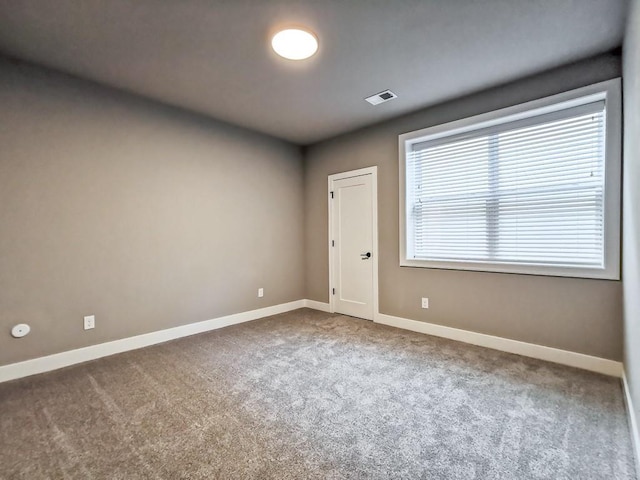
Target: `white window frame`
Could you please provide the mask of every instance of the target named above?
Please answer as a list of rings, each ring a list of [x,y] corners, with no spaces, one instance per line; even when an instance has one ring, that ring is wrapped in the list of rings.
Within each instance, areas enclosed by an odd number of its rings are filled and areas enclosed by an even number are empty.
[[[399,135],[400,245],[400,266],[445,269],[571,277],[620,280],[620,226],[621,196],[621,80],[617,78],[574,90],[475,116]],[[589,103],[604,99],[606,111],[605,140],[604,247],[604,269],[567,266],[556,266],[465,261],[442,261],[420,260],[407,257],[408,241],[407,228],[412,227],[406,216],[410,210],[407,193],[406,168],[407,156],[414,144],[460,134],[553,112],[564,109]]]

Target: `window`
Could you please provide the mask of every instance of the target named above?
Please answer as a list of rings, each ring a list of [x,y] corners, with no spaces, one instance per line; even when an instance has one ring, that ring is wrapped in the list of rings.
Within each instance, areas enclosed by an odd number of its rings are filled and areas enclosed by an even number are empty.
[[[408,266],[611,279],[619,279],[620,181],[620,99],[619,80],[613,80],[555,96],[400,136],[401,229],[400,265]]]

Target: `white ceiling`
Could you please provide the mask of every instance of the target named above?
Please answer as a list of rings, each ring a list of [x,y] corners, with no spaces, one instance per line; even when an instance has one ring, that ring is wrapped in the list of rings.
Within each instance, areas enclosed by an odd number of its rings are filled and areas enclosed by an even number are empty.
[[[0,0],[0,52],[18,57],[301,144],[307,144],[439,102],[616,48],[621,44],[627,5],[626,0],[288,0]],[[296,63],[279,58],[269,48],[270,35],[276,28],[295,24],[306,25],[320,37],[320,51],[309,60]],[[400,98],[374,107],[362,99],[390,87]]]

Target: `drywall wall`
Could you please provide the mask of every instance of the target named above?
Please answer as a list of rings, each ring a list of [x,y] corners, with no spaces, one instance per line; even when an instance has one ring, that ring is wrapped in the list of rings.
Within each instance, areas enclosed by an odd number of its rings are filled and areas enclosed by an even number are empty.
[[[299,147],[29,65],[3,60],[0,64],[0,293],[0,365],[89,345],[303,298],[303,166]],[[14,340],[9,334],[11,325],[21,322],[29,323],[33,329],[27,337]],[[96,314],[96,329],[84,332],[83,315]],[[257,288],[265,288],[265,298],[257,298]]]
[[[623,52],[624,124],[623,221],[623,296],[625,344],[624,364],[637,419],[640,419],[640,0],[634,0],[631,5]]]
[[[583,279],[425,269],[399,266],[399,230],[398,134],[486,112],[620,76],[620,56],[604,55],[497,88],[439,105],[387,122],[307,147],[305,151],[306,271],[307,299],[328,302],[327,189],[327,175],[374,165],[378,165],[379,265],[379,300],[381,313],[494,335],[616,360],[622,359],[621,282]],[[423,295],[430,298],[429,310],[421,310],[420,299]]]

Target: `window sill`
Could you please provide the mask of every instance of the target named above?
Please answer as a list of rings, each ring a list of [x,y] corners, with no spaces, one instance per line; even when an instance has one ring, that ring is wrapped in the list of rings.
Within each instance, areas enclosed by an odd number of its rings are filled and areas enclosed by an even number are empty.
[[[587,279],[615,280],[620,280],[620,276],[619,272],[612,268],[604,269],[558,266],[547,266],[527,264],[510,264],[479,262],[435,261],[406,259],[400,258],[400,267],[408,267],[447,270],[470,271],[490,273],[517,274],[542,276],[565,277]]]

